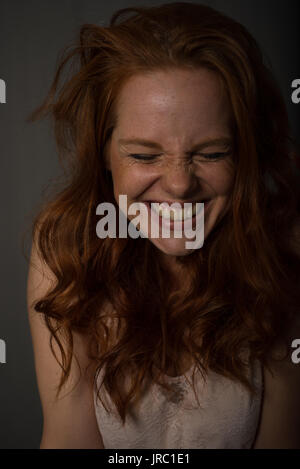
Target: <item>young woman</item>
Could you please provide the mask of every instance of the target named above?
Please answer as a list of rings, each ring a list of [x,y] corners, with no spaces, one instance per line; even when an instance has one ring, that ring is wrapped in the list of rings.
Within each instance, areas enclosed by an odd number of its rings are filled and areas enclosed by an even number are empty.
[[[33,225],[33,241],[28,283],[28,304],[39,390],[44,414],[42,448],[300,448],[300,410],[299,402],[300,368],[291,359],[293,340],[300,337],[299,316],[299,196],[295,153],[290,140],[287,114],[282,98],[255,41],[242,25],[210,8],[190,3],[174,3],[151,8],[126,8],[115,13],[109,26],[83,25],[79,43],[64,54],[47,99],[32,118],[48,114],[54,118],[57,144],[67,164],[66,187],[40,210]],[[204,203],[204,245],[188,250],[186,234],[175,238],[175,221],[169,222],[170,236],[164,239],[161,229],[169,212],[161,211],[158,216],[159,236],[120,236],[118,229],[123,211],[119,200],[125,194],[128,206],[136,202],[147,208],[146,218],[149,228],[153,222],[154,202],[171,204]],[[98,205],[110,202],[116,209],[116,236],[98,237],[96,228],[100,219]],[[195,224],[195,212],[183,213],[178,213]],[[126,225],[132,225],[133,215],[127,214]]]

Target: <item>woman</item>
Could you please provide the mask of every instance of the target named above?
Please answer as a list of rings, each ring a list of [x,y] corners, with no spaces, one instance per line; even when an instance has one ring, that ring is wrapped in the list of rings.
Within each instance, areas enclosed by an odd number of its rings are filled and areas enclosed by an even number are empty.
[[[40,210],[33,227],[33,243],[28,281],[28,303],[38,383],[44,417],[42,448],[299,448],[300,412],[297,394],[300,370],[291,360],[291,341],[299,336],[299,196],[294,153],[289,136],[288,120],[284,103],[254,39],[240,24],[208,7],[189,3],[174,3],[151,8],[129,8],[116,12],[109,27],[86,25],[81,28],[80,43],[64,55],[47,99],[32,118],[48,114],[54,118],[57,142],[62,155],[66,158],[68,179],[63,190]],[[165,212],[159,214],[159,236],[110,236],[101,238],[97,235],[98,205],[107,202],[117,208],[116,224],[118,228],[123,211],[120,205],[120,195],[127,195],[127,204],[139,203],[147,208],[146,222],[150,228],[155,203],[204,203],[204,245],[199,249],[186,249],[187,235],[174,236],[175,222],[169,222],[170,237],[162,237]],[[69,76],[65,76],[67,64],[72,64]],[[133,222],[133,215],[127,215],[127,222]]]

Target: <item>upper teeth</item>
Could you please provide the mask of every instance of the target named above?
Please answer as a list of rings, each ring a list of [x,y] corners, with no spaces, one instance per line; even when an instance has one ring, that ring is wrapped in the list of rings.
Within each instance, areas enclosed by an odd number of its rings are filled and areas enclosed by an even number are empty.
[[[163,218],[166,218],[172,220],[179,221],[191,218],[201,211],[202,207],[202,203],[200,202],[191,206],[183,208],[179,208],[171,207],[166,203],[160,203],[162,204],[152,202],[151,207],[155,212]]]

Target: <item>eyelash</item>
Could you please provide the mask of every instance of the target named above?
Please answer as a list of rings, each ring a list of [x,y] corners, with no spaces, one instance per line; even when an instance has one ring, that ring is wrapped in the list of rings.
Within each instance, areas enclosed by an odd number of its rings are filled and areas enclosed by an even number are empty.
[[[198,153],[200,154],[195,153],[194,155],[198,155],[203,157],[209,160],[215,160],[229,155],[231,153],[229,152],[217,152],[215,153],[208,154]],[[138,160],[149,161],[153,161],[153,160],[162,155],[153,155],[133,154],[129,154],[129,156],[133,158]]]

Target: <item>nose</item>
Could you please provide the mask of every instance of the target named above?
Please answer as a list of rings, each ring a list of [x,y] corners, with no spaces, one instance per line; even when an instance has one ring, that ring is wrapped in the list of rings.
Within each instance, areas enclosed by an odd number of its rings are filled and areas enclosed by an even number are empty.
[[[168,162],[164,168],[163,174],[161,180],[162,188],[165,192],[170,194],[174,199],[183,199],[190,196],[195,190],[197,186],[197,181],[198,181],[193,169],[193,165],[191,162],[183,160],[174,160]]]

